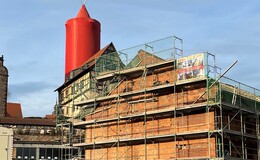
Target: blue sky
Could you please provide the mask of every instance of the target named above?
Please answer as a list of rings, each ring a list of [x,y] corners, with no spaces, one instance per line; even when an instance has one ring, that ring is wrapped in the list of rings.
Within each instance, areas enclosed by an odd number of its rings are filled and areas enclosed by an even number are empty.
[[[228,72],[227,76],[260,89],[260,83],[258,79],[260,74],[260,1],[256,0],[247,1],[237,0],[226,1],[222,0],[215,1],[203,0],[163,0],[159,1],[155,0],[124,0],[98,0],[92,1],[88,0],[86,4],[88,10],[91,16],[101,22],[101,48],[112,41],[118,50],[173,35],[180,37],[184,40],[184,55],[206,51],[216,54],[217,58],[217,64],[224,70],[236,60],[238,60],[238,64]],[[65,24],[66,20],[75,17],[81,5],[81,0],[11,0],[13,1],[0,0],[0,54],[3,54],[5,58],[5,64],[9,70],[9,95],[8,100],[12,102],[21,102],[24,116],[43,116],[52,112],[58,94],[53,91],[64,82],[65,30]]]

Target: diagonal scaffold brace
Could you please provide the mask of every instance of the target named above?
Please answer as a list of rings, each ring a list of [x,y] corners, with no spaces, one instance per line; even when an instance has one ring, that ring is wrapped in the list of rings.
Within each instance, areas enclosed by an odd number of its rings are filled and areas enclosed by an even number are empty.
[[[237,59],[233,64],[226,69],[224,73],[219,76],[208,88],[210,88],[214,85],[228,72],[238,61]],[[192,104],[194,104],[207,93],[207,89],[204,93],[203,91],[203,95],[202,93]]]

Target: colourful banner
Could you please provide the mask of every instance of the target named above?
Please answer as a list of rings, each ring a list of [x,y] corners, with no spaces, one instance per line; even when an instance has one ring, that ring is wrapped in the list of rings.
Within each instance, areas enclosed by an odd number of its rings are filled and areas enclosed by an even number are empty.
[[[188,80],[188,79],[204,77],[205,76],[204,69],[204,53],[199,53],[201,54],[196,54],[186,57],[181,58],[177,60],[177,65],[178,79],[179,81],[184,80]]]

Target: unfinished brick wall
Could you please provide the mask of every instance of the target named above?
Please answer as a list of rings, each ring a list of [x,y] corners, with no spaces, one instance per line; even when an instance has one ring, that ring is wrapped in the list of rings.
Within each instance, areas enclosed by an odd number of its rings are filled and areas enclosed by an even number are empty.
[[[95,160],[100,159],[107,160],[126,159],[137,160],[141,160],[145,159],[145,157],[149,160],[167,160],[179,158],[189,158],[194,157],[192,158],[201,157],[215,157],[215,139],[213,138],[207,139],[209,138],[199,138],[195,139],[180,140],[168,142],[151,142],[147,144],[140,144],[134,145],[128,144],[121,144],[118,148],[116,143],[113,147],[101,148],[95,148],[95,150],[87,149],[85,153],[85,160]]]
[[[136,77],[132,77],[126,76],[126,79],[116,88],[111,92],[111,94],[115,94],[122,93],[129,91],[135,91],[143,89],[161,85],[163,84],[170,83],[174,84],[176,81],[176,71],[174,70],[174,66],[171,66],[163,68],[160,69],[148,70],[146,76],[143,76],[143,73],[137,74]],[[123,79],[122,76],[121,79]]]
[[[132,118],[90,125],[86,126],[86,130],[85,143],[90,144],[108,142],[116,142],[119,138],[120,140],[131,139],[141,139],[145,136],[150,137],[172,135],[173,137],[177,134],[192,134],[198,132],[206,132],[214,129],[214,112],[207,112],[204,110],[201,112],[180,112],[174,117],[174,109],[178,108],[191,107],[193,103],[202,103],[206,102],[207,94],[202,95],[206,90],[206,85],[205,81],[179,85],[174,89],[174,86],[147,93],[145,91],[131,96],[119,96],[107,101],[99,103],[95,111],[86,117],[86,121],[98,120],[128,116],[133,116]],[[185,140],[183,139],[176,142],[173,138],[164,142],[158,142],[145,145],[143,141],[138,144],[117,147],[116,143],[111,147],[98,148],[86,150],[86,159],[145,159],[145,155],[149,159],[169,159],[191,157],[215,157],[215,138],[210,138],[210,142],[205,138],[189,139]],[[165,86],[174,84],[176,80],[176,74],[173,66],[163,68],[149,71],[145,77],[140,76],[120,78],[124,80],[115,89],[111,91],[111,95],[123,94],[128,92],[137,92],[144,89],[149,89],[159,87],[165,85]],[[173,110],[170,112],[149,115],[149,113],[163,111],[166,110]],[[146,119],[142,116],[134,117],[134,115],[143,114],[145,111],[147,114]],[[210,96],[215,97],[216,91],[210,90]]]
[[[139,63],[137,66],[142,66],[150,64],[159,63],[157,62],[161,62],[164,60],[160,58],[153,54],[149,54],[151,53],[144,51],[146,50],[141,50],[139,51],[138,52],[137,57],[139,57],[141,61]]]
[[[124,120],[112,122],[98,124],[89,126],[86,129],[86,143],[107,141],[120,139],[137,138],[142,138],[145,134],[147,137],[151,137],[161,135],[166,135],[182,133],[194,133],[202,131],[214,130],[214,112],[208,112],[210,113],[191,114],[187,115],[179,116],[175,118],[171,115],[163,118],[154,116],[152,117],[148,117],[146,123],[145,123],[143,119],[138,118],[133,118],[128,120]]]
[[[131,114],[138,114],[142,113],[146,110],[147,111],[154,111],[164,109],[170,109],[186,107],[188,105],[190,105],[196,101],[199,103],[205,101],[207,95],[202,96],[202,99],[196,100],[204,93],[206,89],[200,84],[195,85],[187,89],[178,89],[178,92],[174,93],[171,88],[161,92],[144,94],[143,92],[137,95],[125,97],[120,97],[120,99],[117,98],[100,103],[98,107],[95,112],[87,116],[85,120],[102,119],[111,118],[119,116],[125,116]]]

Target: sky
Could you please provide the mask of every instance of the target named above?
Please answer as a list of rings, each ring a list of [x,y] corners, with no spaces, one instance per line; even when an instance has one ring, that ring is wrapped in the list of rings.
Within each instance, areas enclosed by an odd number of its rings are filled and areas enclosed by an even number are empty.
[[[254,87],[260,89],[260,26],[260,0],[228,0],[159,0],[87,0],[86,5],[87,9],[91,17],[97,19],[101,24],[101,48],[113,41],[117,49],[120,50],[136,45],[174,35],[178,36],[184,40],[184,55],[208,51],[215,54],[217,65],[224,70],[238,59],[238,63],[225,75],[231,78]],[[42,116],[49,114],[53,111],[53,107],[57,100],[58,94],[53,91],[64,83],[65,41],[65,24],[68,19],[75,17],[82,4],[82,0],[14,0],[10,1],[4,0],[0,0],[0,55],[4,55],[5,63],[9,71],[9,81],[8,102],[14,102],[21,103],[24,116]]]

